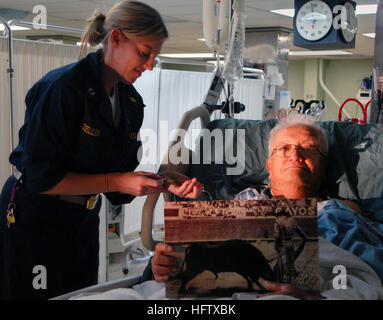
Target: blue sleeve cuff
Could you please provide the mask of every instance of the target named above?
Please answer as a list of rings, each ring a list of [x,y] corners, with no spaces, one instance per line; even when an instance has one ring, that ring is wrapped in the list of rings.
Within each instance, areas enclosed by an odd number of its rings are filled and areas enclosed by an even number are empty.
[[[50,189],[59,183],[63,179],[67,172],[64,170],[60,170],[59,168],[50,166],[48,163],[40,163],[36,164],[31,164],[24,168],[22,177],[23,185],[25,192],[30,193],[39,193],[44,192]]]
[[[136,196],[129,194],[124,194],[117,192],[110,192],[108,193],[104,193],[105,197],[113,204],[111,205],[119,205],[129,203],[136,198],[134,197]]]

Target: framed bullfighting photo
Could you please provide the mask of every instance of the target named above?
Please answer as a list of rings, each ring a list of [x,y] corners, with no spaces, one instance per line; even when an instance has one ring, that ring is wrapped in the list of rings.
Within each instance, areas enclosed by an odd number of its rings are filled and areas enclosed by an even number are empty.
[[[165,242],[173,245],[178,267],[176,272],[172,274],[166,284],[166,298],[184,297],[223,297],[242,292],[259,294],[268,292],[262,285],[262,279],[290,284],[314,294],[319,294],[320,287],[319,274],[317,215],[317,199],[313,198],[301,199],[241,200],[190,201],[174,202],[165,202],[164,215]]]

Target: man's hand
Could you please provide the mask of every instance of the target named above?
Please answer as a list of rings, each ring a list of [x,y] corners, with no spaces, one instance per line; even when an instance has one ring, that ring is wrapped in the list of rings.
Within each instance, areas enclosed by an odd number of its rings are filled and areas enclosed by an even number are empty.
[[[299,299],[306,300],[317,300],[324,299],[322,298],[324,297],[311,295],[305,291],[297,288],[289,284],[274,282],[261,279],[260,282],[265,288],[275,292],[263,294],[261,294],[256,297],[260,297],[274,295],[285,295],[294,297]]]
[[[169,278],[169,274],[176,272],[177,268],[176,261],[174,257],[168,256],[165,254],[173,252],[173,246],[163,243],[158,243],[156,246],[153,258],[151,260],[152,271],[154,275],[155,280],[158,282],[166,282]]]
[[[168,191],[173,193],[178,196],[184,198],[197,198],[201,193],[204,187],[201,183],[198,182],[196,178],[191,179],[179,173],[175,172],[165,172],[160,174],[166,181],[165,183],[165,187]]]

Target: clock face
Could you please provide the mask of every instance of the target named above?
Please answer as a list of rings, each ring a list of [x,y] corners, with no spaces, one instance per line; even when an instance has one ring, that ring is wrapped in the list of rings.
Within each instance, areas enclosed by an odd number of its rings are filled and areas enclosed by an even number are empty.
[[[325,2],[318,0],[312,0],[304,4],[299,10],[296,16],[296,29],[300,36],[306,40],[311,41],[316,41],[322,39],[329,32],[332,27],[333,20],[333,16],[331,8]]]
[[[343,8],[341,14],[341,28],[343,37],[346,42],[350,42],[355,38],[357,31],[358,27],[355,9],[353,5],[349,2],[346,2],[343,6]]]

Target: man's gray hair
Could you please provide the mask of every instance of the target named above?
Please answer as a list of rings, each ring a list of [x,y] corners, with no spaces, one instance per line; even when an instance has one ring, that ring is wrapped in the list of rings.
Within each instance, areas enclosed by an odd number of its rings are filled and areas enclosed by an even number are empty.
[[[280,121],[270,132],[269,141],[269,155],[271,155],[272,151],[271,149],[273,141],[278,132],[289,127],[302,126],[307,127],[311,129],[315,132],[318,139],[320,143],[321,152],[327,155],[329,147],[328,141],[324,130],[315,123],[316,121],[314,117],[307,115],[298,114],[300,115],[296,115],[290,116],[285,119]]]

